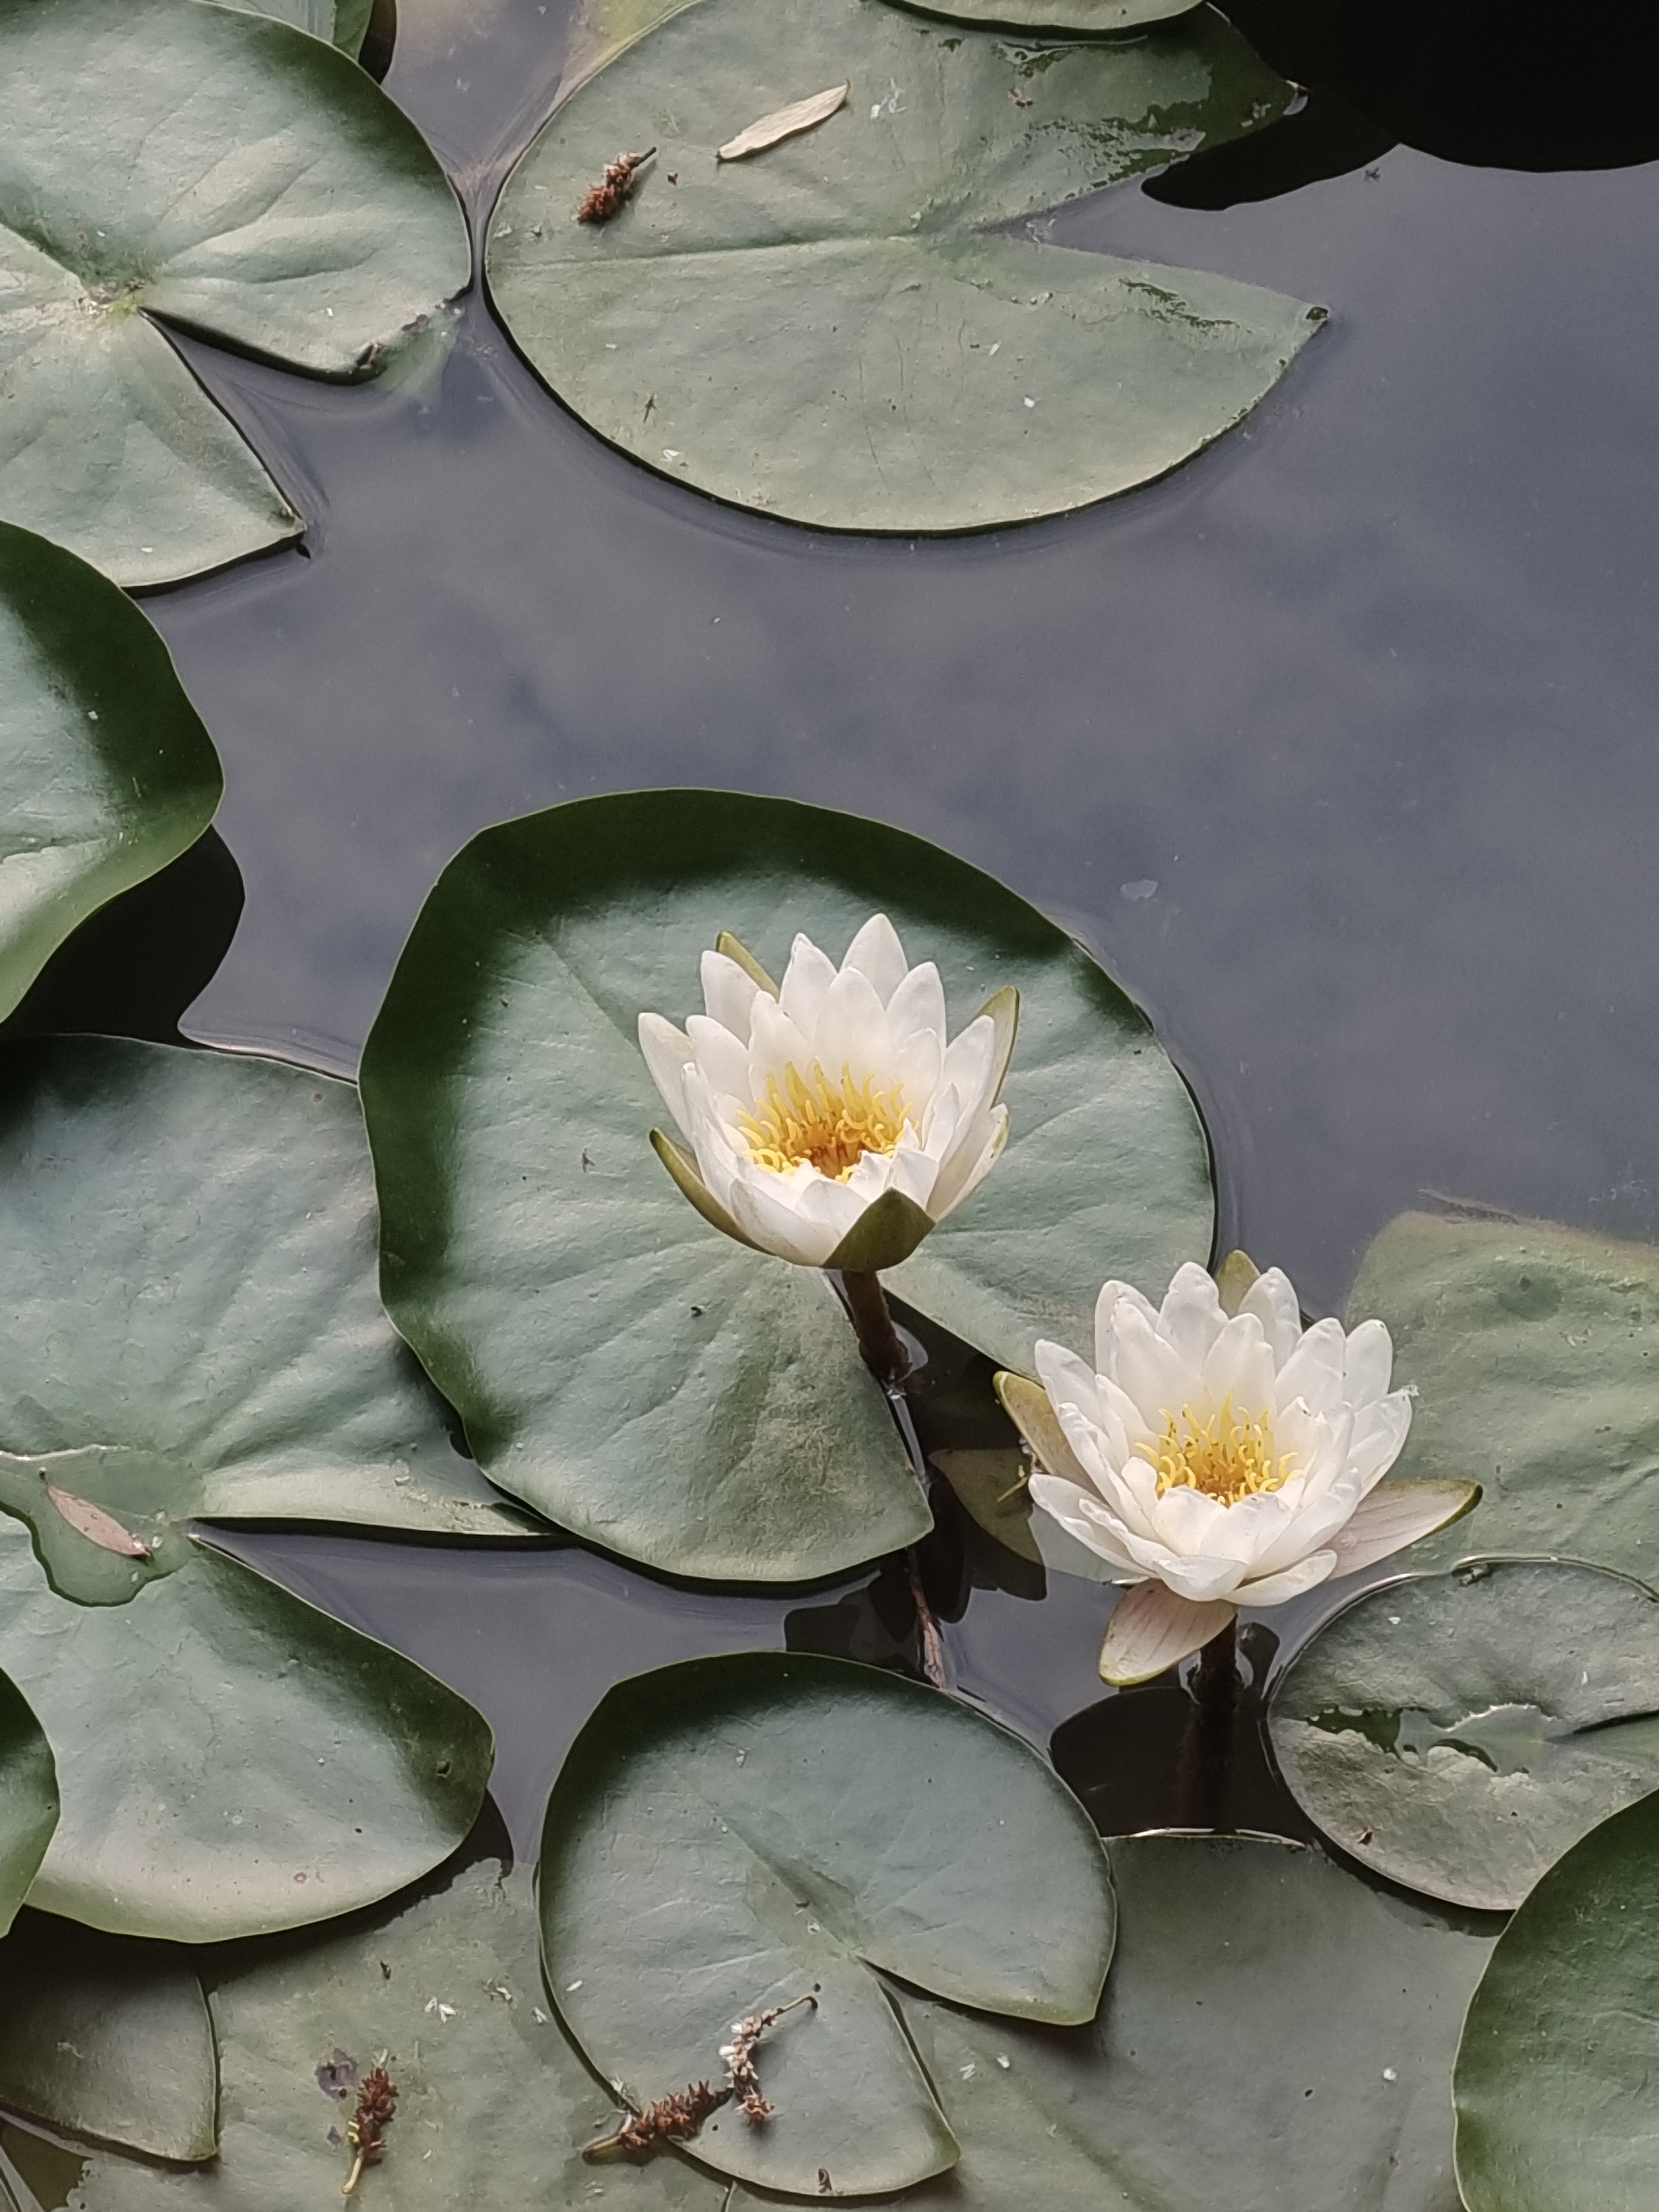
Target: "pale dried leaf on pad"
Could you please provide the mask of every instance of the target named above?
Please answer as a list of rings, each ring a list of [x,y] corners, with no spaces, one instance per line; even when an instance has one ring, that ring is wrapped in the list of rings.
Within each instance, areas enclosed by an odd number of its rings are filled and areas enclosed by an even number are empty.
[[[763,151],[789,137],[816,127],[837,112],[846,102],[850,87],[849,81],[797,101],[763,117],[717,149],[717,161],[732,161]]]
[[[48,1483],[46,1494],[61,1517],[74,1529],[98,1547],[118,1556],[136,1559],[149,1558],[149,1547],[110,1514],[91,1502]]]

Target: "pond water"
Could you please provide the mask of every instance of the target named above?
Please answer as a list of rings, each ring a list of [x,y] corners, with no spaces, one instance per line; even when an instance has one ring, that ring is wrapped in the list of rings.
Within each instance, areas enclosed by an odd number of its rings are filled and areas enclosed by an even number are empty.
[[[1223,1241],[1289,1270],[1310,1310],[1337,1310],[1369,1237],[1424,1193],[1644,1237],[1659,1235],[1659,878],[1643,825],[1659,819],[1658,498],[1650,365],[1659,234],[1641,129],[1552,54],[1511,81],[1401,11],[1421,69],[1376,39],[1303,62],[1313,90],[1277,153],[1111,191],[1054,220],[1055,240],[1221,271],[1328,306],[1332,320],[1246,428],[1163,484],[1062,520],[954,541],[880,540],[817,533],[721,507],[607,449],[547,396],[475,291],[453,351],[424,380],[331,390],[192,344],[189,357],[311,520],[307,544],[147,600],[227,764],[220,834],[67,954],[33,1018],[191,1036],[350,1070],[416,909],[444,861],[482,824],[592,792],[680,783],[789,795],[900,823],[991,870],[1076,933],[1150,1011],[1200,1103],[1218,1152]],[[494,1553],[272,1532],[235,1545],[306,1595],[411,1653],[477,1703],[499,1733],[498,1804],[523,1851],[566,1746],[612,1680],[697,1651],[777,1644],[913,1663],[905,1578],[890,1567],[830,1589],[744,1595],[670,1583],[572,1547]],[[1109,1831],[1180,1820],[1184,1697],[1169,1684],[1113,1698],[1097,1679],[1101,1592],[1022,1567],[947,1512],[926,1563],[957,1686],[1048,1748]],[[551,102],[566,27],[564,0],[409,0],[387,86],[426,129],[481,222],[501,175]],[[957,1355],[938,1346],[920,1395],[929,1442],[971,1441]],[[1243,1749],[1222,1814],[1243,1825],[1306,1832]],[[1310,49],[1297,9],[1243,9],[1281,68]]]

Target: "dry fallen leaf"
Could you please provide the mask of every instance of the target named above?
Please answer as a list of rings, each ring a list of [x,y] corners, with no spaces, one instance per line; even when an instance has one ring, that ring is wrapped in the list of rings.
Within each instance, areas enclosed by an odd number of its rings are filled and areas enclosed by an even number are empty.
[[[812,128],[828,119],[846,102],[850,87],[847,82],[763,116],[716,150],[719,161],[736,161],[768,149],[785,138]]]
[[[149,1547],[104,1510],[86,1500],[48,1483],[46,1493],[62,1518],[79,1533],[97,1546],[118,1556],[134,1559],[149,1559]]]

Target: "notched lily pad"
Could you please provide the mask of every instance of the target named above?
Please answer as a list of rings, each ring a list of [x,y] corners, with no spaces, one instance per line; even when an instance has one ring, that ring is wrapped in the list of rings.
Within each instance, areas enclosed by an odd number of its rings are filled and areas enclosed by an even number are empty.
[[[346,56],[285,23],[191,0],[0,0],[0,514],[61,542],[128,586],[173,580],[280,543],[301,532],[301,520],[229,420],[207,396],[157,325],[168,323],[316,376],[372,374],[468,278],[469,252],[459,204],[415,128]]]
[[[289,24],[331,43],[354,59],[359,56],[374,9],[374,0],[216,0],[216,3],[240,12],[253,13]]]
[[[1370,1590],[1327,1623],[1280,1680],[1272,1697],[1270,1736],[1283,1777],[1308,1815],[1346,1852],[1401,1884],[1473,1909],[1512,1911],[1548,1866],[1601,1818],[1659,1785],[1659,1601],[1639,1584],[1598,1570],[1564,1564],[1495,1561]]]
[[[698,2160],[738,2179],[811,2196],[827,2168],[836,2196],[904,2187],[954,2164],[957,2147],[875,1969],[963,2003],[1033,2020],[1075,2023],[1093,2015],[1111,1953],[1116,1916],[1106,1860],[1088,1817],[1049,1769],[1018,1739],[962,1705],[891,1674],[835,1659],[751,1653],[676,1666],[628,1681],[608,1693],[573,1748],[550,1799],[538,1881],[544,1960],[561,2012],[594,2065],[639,2108],[689,2081],[720,2077],[720,2050],[738,2019],[813,1993],[817,2002],[781,2021],[760,2048],[757,2067],[775,2115],[758,2125],[730,2106],[707,2122],[695,2142]]]
[[[1653,1382],[1659,1355],[1659,1251],[1547,1223],[1450,1219],[1411,1212],[1389,1224],[1366,1253],[1349,1304],[1352,1316],[1376,1315],[1389,1325],[1395,1346],[1395,1380],[1419,1391],[1411,1433],[1395,1474],[1471,1480],[1482,1484],[1482,1500],[1471,1517],[1413,1555],[1434,1566],[1478,1553],[1555,1555],[1599,1565],[1659,1587],[1659,1396]]]
[[[32,1911],[21,1917],[0,1950],[0,2106],[83,2141],[118,2145],[150,2157],[184,2163],[210,2159],[216,2150],[218,2072],[211,2021],[193,1963],[175,1947],[111,1936]]]
[[[822,809],[727,793],[671,790],[582,800],[483,832],[448,866],[417,921],[364,1053],[362,1084],[382,1206],[382,1291],[392,1317],[464,1417],[472,1449],[499,1485],[592,1541],[683,1575],[787,1580],[831,1574],[914,1540],[928,1520],[883,1401],[823,1280],[733,1243],[695,1212],[650,1148],[664,1109],[636,1042],[641,1010],[678,1017],[696,1001],[699,956],[727,931],[781,972],[798,930],[838,957],[875,909],[890,914],[912,959],[938,962],[956,1026],[1006,984],[1020,991],[1020,1036],[1005,1088],[1012,1138],[987,1181],[888,1279],[896,1294],[1009,1366],[1028,1366],[1037,1334],[1085,1334],[1103,1267],[1158,1290],[1182,1259],[1207,1255],[1213,1215],[1207,1152],[1192,1101],[1141,1015],[1073,940],[994,880],[914,836]]]
[[[81,1605],[125,1605],[152,1582],[186,1564],[193,1554],[184,1522],[199,1502],[199,1486],[172,1464],[149,1454],[97,1449],[21,1458],[0,1451],[0,1509],[27,1524],[33,1538],[37,1558],[56,1594]],[[98,1502],[99,1492],[116,1502],[116,1511]]]
[[[4,1934],[32,1884],[58,1817],[59,1802],[53,1759],[44,1732],[20,1689],[4,1673],[0,1673],[0,1936]]]
[[[1042,246],[1005,228],[1067,200],[1260,127],[1286,110],[1293,94],[1210,9],[1158,40],[1028,49],[863,0],[692,0],[627,44],[626,29],[659,11],[611,10],[579,36],[577,72],[603,60],[556,112],[510,178],[489,228],[486,267],[494,298],[518,344],[556,394],[600,434],[649,466],[735,503],[824,527],[910,533],[994,526],[1082,506],[1160,477],[1220,435],[1262,398],[1310,335],[1322,311],[1228,278]],[[818,128],[744,163],[717,163],[714,149],[751,118],[849,78],[849,105]],[[599,227],[574,223],[572,214],[618,150],[656,143],[657,162],[617,217]]]

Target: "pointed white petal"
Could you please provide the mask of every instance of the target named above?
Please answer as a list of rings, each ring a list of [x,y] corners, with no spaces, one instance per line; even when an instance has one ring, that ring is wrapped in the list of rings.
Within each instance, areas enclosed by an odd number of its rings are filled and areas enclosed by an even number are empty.
[[[694,1014],[688,1018],[687,1033],[698,1068],[715,1096],[726,1095],[747,1102],[749,1055],[747,1043],[708,1015]]]
[[[1458,1520],[1480,1499],[1480,1486],[1452,1480],[1385,1482],[1364,1498],[1332,1543],[1338,1561],[1332,1574],[1338,1578],[1352,1575]]]
[[[969,1134],[981,1136],[977,1146],[963,1142],[960,1131],[950,1158],[942,1162],[929,1209],[937,1222],[958,1208],[976,1190],[999,1159],[1009,1137],[1010,1123],[1006,1108],[997,1106],[985,1121],[969,1124]]]
[[[1235,1595],[1240,1607],[1261,1607],[1281,1604],[1327,1580],[1334,1570],[1337,1556],[1334,1548],[1318,1551],[1290,1568],[1239,1586]]]
[[[1243,1577],[1243,1570],[1236,1559],[1179,1554],[1165,1546],[1142,1539],[1120,1522],[1121,1539],[1142,1571],[1162,1581],[1178,1594],[1199,1603],[1231,1597]]]
[[[1104,1345],[1098,1348],[1109,1356],[1098,1360],[1099,1370],[1121,1386],[1135,1405],[1147,1429],[1161,1435],[1167,1419],[1177,1415],[1194,1391],[1196,1378],[1182,1364],[1174,1348],[1158,1334],[1154,1322],[1126,1297],[1117,1302]]]
[[[1068,1401],[1077,1406],[1086,1418],[1098,1425],[1102,1410],[1097,1379],[1086,1362],[1068,1349],[1047,1340],[1039,1340],[1035,1347],[1034,1359],[1039,1380],[1054,1406]]]
[[[1189,1262],[1179,1267],[1159,1308],[1158,1329],[1194,1375],[1201,1371],[1209,1352],[1221,1334],[1225,1320],[1214,1282],[1204,1268]]]
[[[793,1065],[803,1077],[810,1077],[814,1057],[810,1042],[799,1029],[768,995],[757,992],[751,1000],[749,1065],[750,1096],[757,1100],[765,1097],[769,1078],[777,1077],[781,1094],[787,1097],[783,1080],[787,1070]]]
[[[1413,1401],[1402,1390],[1364,1405],[1354,1414],[1353,1431],[1347,1455],[1347,1465],[1359,1477],[1362,1495],[1375,1486],[1395,1464],[1405,1443],[1412,1419]]]
[[[684,1072],[693,1059],[693,1048],[688,1036],[664,1018],[653,1012],[641,1012],[636,1029],[639,1043],[649,1073],[681,1132],[690,1136],[690,1122],[685,1102]]]
[[[995,1091],[997,1030],[990,1017],[976,1017],[949,1045],[945,1054],[940,1079],[942,1085],[953,1085],[973,1111],[989,1109]]]
[[[1108,1522],[1085,1511],[1085,1504],[1093,1502],[1093,1493],[1042,1469],[1033,1471],[1029,1487],[1033,1503],[1058,1522],[1068,1534],[1116,1570],[1133,1575],[1138,1571]]]
[[[925,1036],[935,1039],[942,1053],[947,1030],[946,1002],[943,984],[936,963],[927,961],[909,970],[887,1003],[887,1012],[895,1045],[901,1049],[912,1038]]]
[[[1231,1400],[1236,1415],[1244,1419],[1273,1407],[1275,1397],[1275,1371],[1273,1356],[1261,1323],[1254,1313],[1243,1313],[1224,1324],[1206,1358],[1203,1369],[1203,1390],[1215,1407]]]
[[[1346,1341],[1340,1324],[1334,1319],[1321,1320],[1304,1334],[1297,1347],[1278,1372],[1277,1402],[1283,1407],[1300,1396],[1314,1413],[1331,1412],[1342,1402]]]
[[[1095,1315],[1096,1368],[1102,1374],[1113,1375],[1117,1324],[1121,1313],[1132,1309],[1139,1312],[1147,1322],[1156,1328],[1157,1312],[1145,1296],[1132,1285],[1112,1278],[1105,1282],[1097,1299]]]
[[[873,1075],[884,1085],[890,1080],[893,1056],[891,1039],[885,1010],[868,977],[860,970],[844,968],[836,977],[826,993],[812,1041],[813,1054],[832,1083],[839,1082],[848,1069],[856,1085]]]
[[[884,1007],[895,994],[908,973],[908,964],[899,937],[887,915],[878,913],[863,925],[850,944],[842,963],[842,973],[850,969],[861,972],[871,981]]]
[[[814,1035],[824,998],[836,973],[832,959],[804,934],[798,934],[793,941],[789,959],[780,988],[779,1004],[807,1038]]]
[[[1298,1344],[1302,1333],[1300,1310],[1293,1288],[1284,1271],[1272,1267],[1258,1276],[1241,1302],[1239,1310],[1251,1312],[1261,1321],[1277,1366],[1281,1367]]]
[[[1345,1395],[1355,1407],[1373,1402],[1388,1391],[1392,1373],[1393,1346],[1389,1332],[1380,1319],[1364,1321],[1346,1337],[1345,1362]]]
[[[788,1202],[784,1178],[766,1176],[763,1170],[733,1176],[726,1198],[727,1209],[744,1233],[761,1249],[798,1265],[822,1267],[839,1240],[833,1228],[804,1219],[799,1209]]]
[[[749,1037],[752,1005],[757,996],[766,996],[753,978],[734,960],[715,950],[704,951],[701,961],[701,980],[706,1013],[746,1042]]]
[[[1042,1384],[1011,1372],[1000,1371],[994,1378],[997,1396],[1032,1453],[1038,1468],[1074,1487],[1088,1488],[1090,1478],[1074,1455],[1055,1414],[1048,1392]]]
[[[1236,1615],[1236,1607],[1226,1602],[1194,1604],[1153,1581],[1133,1588],[1119,1602],[1108,1625],[1098,1662],[1102,1680],[1118,1686],[1127,1686],[1152,1679],[1198,1650],[1224,1630]]]

